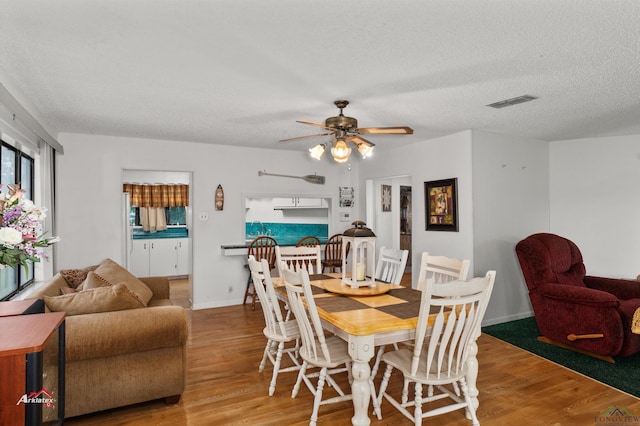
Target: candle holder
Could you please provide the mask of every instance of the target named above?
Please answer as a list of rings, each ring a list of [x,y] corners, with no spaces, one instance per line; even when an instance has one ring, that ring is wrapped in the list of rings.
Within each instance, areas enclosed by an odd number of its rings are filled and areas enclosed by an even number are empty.
[[[355,221],[351,224],[355,227],[346,230],[343,234],[342,241],[342,282],[354,288],[364,286],[375,287],[375,260],[376,256],[375,243],[376,237],[372,230],[366,227],[366,223],[362,221]],[[350,244],[350,256],[347,256],[347,248]],[[346,274],[348,270],[351,274]]]

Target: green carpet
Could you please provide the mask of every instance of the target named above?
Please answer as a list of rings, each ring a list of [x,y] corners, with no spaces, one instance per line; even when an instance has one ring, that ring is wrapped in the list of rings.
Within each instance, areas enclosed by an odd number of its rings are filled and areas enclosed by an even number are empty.
[[[538,341],[539,331],[534,318],[530,317],[482,328],[482,332],[490,335],[573,370],[635,396],[640,398],[640,354],[633,355],[628,357],[615,357],[615,364],[613,364]]]

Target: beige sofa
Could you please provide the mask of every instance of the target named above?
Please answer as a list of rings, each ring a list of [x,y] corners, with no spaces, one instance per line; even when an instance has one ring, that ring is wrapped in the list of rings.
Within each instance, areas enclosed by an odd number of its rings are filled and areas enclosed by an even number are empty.
[[[167,403],[177,403],[185,388],[186,360],[186,345],[188,337],[188,322],[185,308],[171,305],[168,279],[164,277],[138,278],[151,290],[152,294],[145,307],[104,312],[71,315],[66,317],[66,379],[65,418],[151,400],[164,398]],[[57,339],[51,339],[45,349],[44,370],[44,389],[57,389]],[[52,280],[32,293],[28,298],[43,298],[47,303],[67,296],[56,297],[72,288],[59,272]],[[57,411],[44,407],[43,414],[45,421],[54,419]]]

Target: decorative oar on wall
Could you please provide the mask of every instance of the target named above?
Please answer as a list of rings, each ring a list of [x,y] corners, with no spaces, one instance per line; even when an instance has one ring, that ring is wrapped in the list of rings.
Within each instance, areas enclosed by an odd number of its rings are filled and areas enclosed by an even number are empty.
[[[297,176],[280,174],[268,173],[265,171],[258,171],[258,176],[273,176],[290,178],[301,179],[309,183],[316,184],[325,184],[325,176],[313,175]]]

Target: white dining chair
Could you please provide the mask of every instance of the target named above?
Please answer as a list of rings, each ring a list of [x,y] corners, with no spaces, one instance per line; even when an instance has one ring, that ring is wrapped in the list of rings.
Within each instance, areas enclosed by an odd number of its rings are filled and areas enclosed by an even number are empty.
[[[276,256],[276,264],[278,268],[279,275],[283,277],[282,270],[289,269],[296,271],[302,269],[306,270],[310,275],[315,274],[320,274],[322,269],[321,256],[321,247],[318,245],[314,246],[276,246],[275,250]]]
[[[380,281],[389,283],[399,285],[403,276],[408,258],[409,250],[390,249],[383,246],[380,249],[378,259],[376,265],[375,277],[376,281]]]
[[[431,255],[427,252],[422,253],[418,279],[418,289],[421,290],[427,280],[431,280],[435,283],[445,283],[454,280],[466,280],[469,271],[470,263],[469,259],[461,260],[444,256],[435,256]]]
[[[248,262],[252,277],[255,290],[261,303],[266,325],[263,331],[267,341],[259,368],[259,373],[264,370],[267,358],[273,365],[272,378],[269,387],[269,396],[273,396],[276,386],[277,376],[281,372],[297,371],[302,367],[298,359],[300,332],[296,321],[290,321],[284,320],[271,278],[269,265],[266,259],[257,262],[253,256],[249,256]],[[283,355],[286,353],[294,365],[284,368],[280,368]],[[295,342],[294,346],[286,347],[285,344]]]
[[[283,274],[289,305],[295,316],[301,336],[300,355],[303,361],[297,380],[292,393],[292,398],[296,397],[303,381],[314,396],[314,402],[309,425],[316,425],[319,407],[326,404],[351,400],[353,395],[345,393],[331,375],[347,372],[351,384],[351,358],[348,352],[348,347],[345,341],[334,335],[325,336],[312,292],[308,274],[306,270],[294,271],[285,269]],[[322,398],[325,380],[339,395],[323,400]],[[319,368],[320,372],[308,373],[311,368]],[[316,385],[312,382],[311,378],[317,378]]]
[[[375,277],[376,281],[381,281],[399,285],[402,279],[408,258],[409,250],[386,249],[384,246],[380,248],[378,260],[376,266],[376,272]],[[379,365],[385,350],[385,344],[378,347],[374,362],[371,371],[371,379],[374,379],[378,371]],[[394,349],[399,348],[394,343]]]
[[[386,399],[399,411],[416,425],[422,425],[422,419],[464,408],[474,426],[479,425],[474,405],[466,381],[468,366],[467,360],[471,353],[470,347],[477,337],[476,332],[480,327],[492,290],[495,279],[495,271],[488,271],[485,277],[464,281],[457,280],[439,284],[429,280],[423,290],[419,315],[413,347],[388,352],[384,354],[383,360],[387,365],[380,388],[378,400]],[[400,401],[385,391],[394,368],[400,371],[405,379],[415,383],[415,396],[410,402],[404,392]],[[422,405],[447,398],[451,399],[448,404],[438,403],[434,408],[424,411]],[[429,385],[428,395],[423,395],[423,385]],[[436,316],[431,326],[429,319],[434,311]],[[374,409],[381,415],[379,403]],[[455,384],[452,391],[447,385]]]

